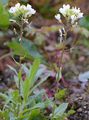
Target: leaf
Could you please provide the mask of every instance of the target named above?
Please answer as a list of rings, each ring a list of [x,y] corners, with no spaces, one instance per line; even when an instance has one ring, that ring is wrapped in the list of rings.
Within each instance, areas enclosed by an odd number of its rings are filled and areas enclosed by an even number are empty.
[[[17,76],[18,74],[15,68],[9,65],[6,66],[13,71]]]
[[[22,120],[24,117],[26,120],[39,120],[39,119],[37,119],[40,116],[40,109],[35,109],[30,111],[30,109],[26,109],[26,111],[24,111],[25,112],[25,115],[21,114],[19,116],[18,120]],[[30,111],[30,114],[28,114],[29,112]],[[28,113],[26,114],[26,112]],[[27,119],[26,118],[27,118]],[[40,120],[41,120],[41,119]]]
[[[9,114],[10,120],[15,120],[15,117],[13,113],[11,111]]]
[[[8,45],[14,52],[15,55],[18,55],[23,57],[26,58],[33,60],[34,58],[38,58],[36,57],[42,58],[42,57],[36,48],[36,47],[31,41],[27,41],[29,40],[23,38],[23,40],[21,42],[15,41],[10,42]]]
[[[86,16],[82,18],[79,22],[80,26],[85,28],[89,30],[89,16]]]
[[[42,78],[43,79],[40,78],[40,81],[31,89],[30,93],[31,93],[39,86],[44,82],[45,82],[50,75],[51,74],[47,74],[47,75]],[[41,76],[40,74],[39,78],[40,76]]]
[[[40,108],[41,109],[45,108],[45,104],[46,103],[42,102],[35,105],[35,106],[30,109],[36,109]]]
[[[4,29],[8,28],[9,24],[9,14],[7,10],[5,10],[5,9],[1,3],[0,4],[0,27],[2,28],[6,28]]]
[[[1,111],[0,109],[0,116],[1,120],[9,120],[9,114],[8,116],[9,112],[7,110],[3,111],[4,110]]]
[[[23,93],[24,91],[23,95],[24,93],[24,97],[25,101],[26,101],[29,94],[29,91],[32,86],[34,83],[35,76],[39,67],[40,63],[40,59],[36,58],[38,59],[35,59],[35,60],[32,67],[30,71],[30,75],[29,76],[24,82]]]
[[[56,76],[56,80],[59,81],[61,80],[62,76],[62,68],[60,66],[60,70],[57,72]]]
[[[21,95],[20,95],[18,90],[14,90],[11,94],[11,98],[12,96],[11,100],[12,102],[18,106],[18,105],[21,101]]]
[[[57,118],[58,116],[62,116],[67,108],[68,107],[68,103],[62,103],[62,104],[58,106],[60,107],[57,107],[54,111],[54,118]]]
[[[23,39],[21,42],[22,46],[30,53],[32,57],[37,58],[37,57],[42,58],[41,54],[38,52],[38,50],[33,42],[31,42],[31,41],[24,38]]]
[[[2,4],[0,2],[0,15],[3,11],[3,9],[4,9]]]
[[[50,75],[48,75],[41,80],[39,81],[41,82],[39,82],[32,88],[30,93],[31,93],[39,86],[44,82],[45,82]]]
[[[4,98],[2,99],[7,100],[8,97],[6,97],[8,96],[2,93],[0,93],[0,98]]]
[[[23,118],[25,118],[24,120],[47,120],[46,118],[44,118],[44,116],[43,116],[42,112],[40,111],[40,109],[33,109],[32,111],[31,109],[26,109],[26,111],[23,111],[28,114],[24,114],[24,117],[23,114],[22,115],[20,115],[20,117],[18,118],[18,120],[22,120]],[[29,114],[29,111],[30,111],[30,114]],[[26,118],[28,118],[26,119]],[[30,110],[31,110],[31,111]]]
[[[76,111],[75,111],[72,109],[68,111],[67,116],[73,115]]]
[[[59,90],[58,93],[55,94],[55,97],[60,100],[62,100],[66,97],[67,91],[67,89],[61,89],[63,90]]]
[[[35,109],[31,111],[30,118],[32,120],[35,118],[37,118],[38,115],[40,115],[40,110],[39,109]]]
[[[24,47],[19,43],[15,41],[13,41],[8,44],[8,45],[13,51],[15,55],[19,55],[27,58],[32,59],[32,57]]]
[[[34,106],[28,109],[26,109],[21,113],[19,114],[21,115],[34,110],[37,109],[41,109],[45,108],[45,103],[44,102],[40,102],[38,103]]]

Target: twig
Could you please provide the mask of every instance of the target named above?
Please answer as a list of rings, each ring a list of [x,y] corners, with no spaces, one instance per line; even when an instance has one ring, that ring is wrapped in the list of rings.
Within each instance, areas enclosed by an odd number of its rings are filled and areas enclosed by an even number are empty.
[[[12,52],[8,53],[0,57],[0,61],[1,60],[9,56],[12,56]]]

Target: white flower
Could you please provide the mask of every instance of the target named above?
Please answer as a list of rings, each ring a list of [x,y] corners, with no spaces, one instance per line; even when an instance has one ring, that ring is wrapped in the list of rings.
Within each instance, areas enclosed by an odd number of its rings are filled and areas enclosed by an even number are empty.
[[[71,9],[76,16],[76,17],[80,18],[83,17],[83,13],[81,13],[80,8],[78,8],[74,7],[76,8],[72,7],[72,9]]]
[[[20,3],[18,3],[14,6],[18,9],[20,8]]]
[[[56,14],[58,15],[55,15],[55,17],[59,22],[61,19],[61,18],[60,14]]]
[[[83,17],[83,13],[79,13],[78,16],[78,18],[82,18]]]
[[[29,13],[34,14],[37,12],[33,9],[31,5],[27,4],[27,8],[26,9]]]
[[[80,8],[78,8],[74,7],[76,8],[72,7],[71,12],[72,10],[71,21],[74,25],[74,21],[75,22],[79,19],[83,17],[83,13],[81,13]]]
[[[16,8],[15,7],[11,7],[9,11],[9,12],[13,14],[14,13],[16,12]]]
[[[15,16],[20,16],[21,15],[26,18],[27,17],[29,17],[36,13],[36,12],[32,7],[31,5],[27,4],[27,6],[23,5],[20,5],[20,3],[18,3],[13,7],[12,7],[9,9],[9,13],[13,14]]]
[[[80,12],[80,8],[72,7],[72,11],[76,14],[79,14]]]
[[[70,9],[70,5],[69,4],[65,5],[64,3],[63,8],[67,9],[66,10]]]
[[[26,10],[26,6],[24,5],[20,6],[20,9],[18,10],[24,10],[25,11]]]
[[[32,7],[31,5],[27,4],[26,10],[27,12],[25,15],[25,17],[28,16],[30,17],[32,15],[36,13],[36,12]]]
[[[59,12],[64,16],[67,21],[71,22],[71,24],[75,24],[79,19],[83,17],[83,13],[81,13],[80,8],[73,7],[71,8],[69,4],[65,5],[65,3],[62,8],[59,9]],[[58,20],[59,20],[60,16],[55,15],[57,16],[54,17]],[[58,13],[58,15],[59,15],[59,14]]]
[[[70,9],[70,5],[69,4],[65,5],[64,3],[63,8],[60,8],[59,11],[62,15],[63,13],[64,18]]]
[[[12,7],[9,9],[9,13],[15,14],[19,9],[20,7],[20,3],[18,3],[14,6],[16,7]]]

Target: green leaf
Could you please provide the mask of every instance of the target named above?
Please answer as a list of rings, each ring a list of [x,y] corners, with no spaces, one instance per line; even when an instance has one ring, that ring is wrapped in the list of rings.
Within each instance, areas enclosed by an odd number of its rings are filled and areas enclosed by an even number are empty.
[[[3,27],[7,27],[9,24],[9,17],[7,12],[4,12],[0,14],[0,26]]]
[[[54,112],[54,118],[57,118],[58,116],[62,116],[67,108],[68,107],[68,103],[61,103],[63,104],[59,105],[60,106],[56,108]]]
[[[30,109],[39,109],[37,108],[44,109],[45,108],[45,104],[46,103],[42,102],[35,105],[35,106]]]
[[[45,119],[40,110],[41,109],[35,109],[31,110],[31,112],[30,109],[28,109],[26,110],[24,116],[23,114],[19,116],[21,117],[18,118],[18,120],[22,120],[24,117],[24,120],[47,120],[46,117]],[[29,110],[30,112],[29,114]],[[28,119],[26,119],[26,118],[27,118]]]
[[[28,40],[24,38],[23,39],[21,42],[22,46],[29,52],[27,53],[30,53],[32,57],[37,58],[37,57],[42,58],[41,54],[39,53],[37,48],[34,43],[29,40]]]
[[[55,95],[56,98],[60,100],[62,100],[66,97],[67,91],[67,89],[61,89],[63,90],[59,90]]]
[[[2,99],[7,100],[7,98],[8,98],[6,94],[0,93],[0,98],[4,98]]]
[[[42,57],[36,48],[36,47],[32,42],[28,40],[23,38],[23,40],[21,42],[15,41],[10,42],[8,45],[13,51],[15,55],[18,55],[23,57],[26,58],[33,60],[33,59],[38,57],[41,58],[42,58]]]
[[[29,76],[24,82],[23,92],[25,101],[27,100],[29,93],[30,88],[33,86],[35,77],[36,74],[40,64],[40,59],[35,59],[35,60],[32,67],[30,71],[30,75]]]
[[[12,101],[17,104],[20,102],[20,98],[19,91],[18,90],[15,90],[11,93]]]
[[[0,2],[0,15],[3,11],[3,9],[4,9],[2,4]]]
[[[11,111],[9,114],[10,120],[16,120],[14,115]]]
[[[0,4],[0,28],[8,28],[9,24],[9,14],[7,10],[5,10],[5,9],[1,3]]]
[[[31,111],[30,119],[32,120],[36,118],[38,118],[36,117],[40,115],[40,110],[39,109],[35,109]]]
[[[8,110],[2,111],[0,109],[0,120],[10,120],[9,117],[9,111]]]
[[[23,46],[19,43],[15,41],[13,41],[8,44],[8,45],[13,51],[15,55],[17,55],[31,59],[33,58]]]
[[[68,116],[72,115],[76,112],[72,109],[68,111],[67,116]]]
[[[49,76],[48,74],[46,77],[45,77],[41,80],[31,89],[30,93],[31,93],[39,86],[44,82],[46,81]]]
[[[85,28],[89,30],[89,16],[86,16],[82,18],[79,22],[80,26]]]

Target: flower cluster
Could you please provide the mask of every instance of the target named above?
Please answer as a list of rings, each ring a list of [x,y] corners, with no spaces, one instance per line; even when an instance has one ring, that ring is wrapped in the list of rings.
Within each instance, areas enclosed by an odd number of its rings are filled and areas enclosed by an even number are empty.
[[[27,6],[23,5],[20,5],[20,3],[17,3],[13,8],[12,6],[9,10],[9,13],[13,14],[15,17],[20,16],[24,17],[25,18],[30,17],[34,14],[35,14],[36,11],[33,9],[31,5],[27,4]]]
[[[84,16],[83,15],[83,14],[80,10],[80,8],[72,7],[72,9],[68,3],[67,5],[63,5],[63,7],[59,9],[59,12],[65,17],[67,21],[71,22],[71,24],[75,24],[76,22],[77,21]],[[54,16],[56,17],[55,18],[59,21],[61,21],[61,16],[62,15],[58,14]]]

